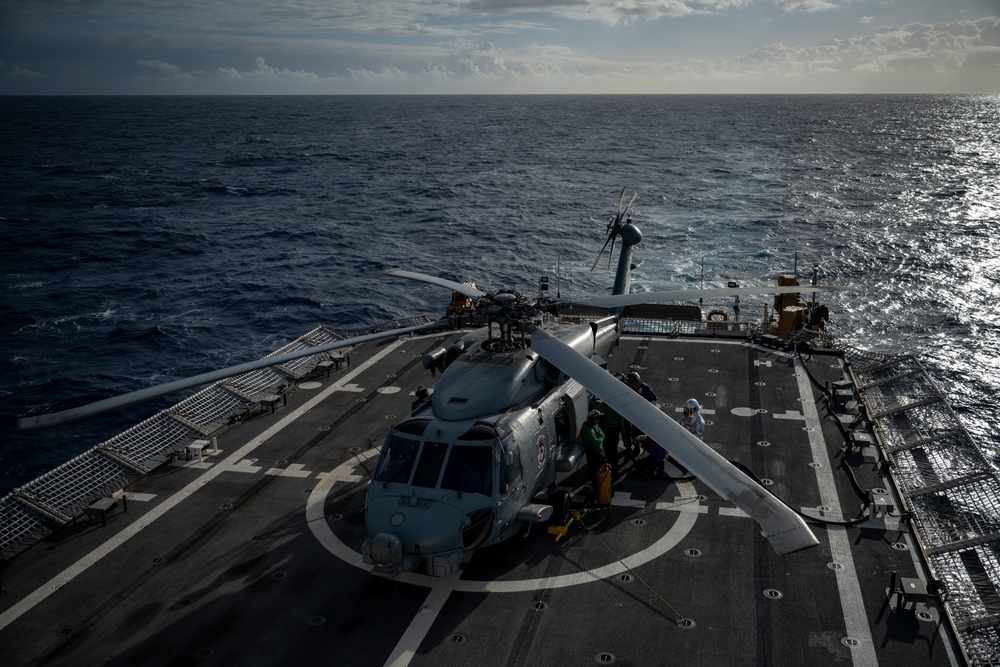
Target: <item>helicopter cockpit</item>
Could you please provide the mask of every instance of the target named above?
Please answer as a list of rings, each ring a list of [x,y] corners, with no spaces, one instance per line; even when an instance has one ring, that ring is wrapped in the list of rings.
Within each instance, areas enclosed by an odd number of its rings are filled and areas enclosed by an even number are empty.
[[[524,474],[518,451],[512,456],[502,456],[504,431],[492,425],[476,422],[458,437],[444,435],[437,428],[431,429],[434,417],[417,416],[398,423],[388,434],[368,495],[366,521],[371,537],[363,550],[366,561],[376,566],[374,572],[392,575],[401,570],[413,569],[422,554],[435,555],[428,567],[432,573],[443,567],[451,572],[469,559],[469,551],[482,545],[490,536],[495,517],[494,509],[500,498],[517,488]]]
[[[495,453],[499,438],[496,429],[479,423],[453,443],[440,442],[423,436],[431,418],[416,418],[399,424],[389,435],[381,462],[373,480],[386,486],[392,482],[417,487],[455,491],[460,498],[464,492],[493,497]]]

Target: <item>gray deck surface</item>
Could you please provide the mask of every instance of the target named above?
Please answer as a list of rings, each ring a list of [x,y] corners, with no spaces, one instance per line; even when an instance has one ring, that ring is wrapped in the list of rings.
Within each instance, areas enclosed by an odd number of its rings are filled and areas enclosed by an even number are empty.
[[[109,514],[107,526],[84,520],[55,534],[12,562],[0,579],[0,664],[7,665],[663,665],[950,665],[956,653],[935,605],[912,607],[897,615],[886,594],[892,572],[916,578],[919,557],[907,527],[892,516],[854,527],[812,525],[821,546],[778,557],[754,522],[695,480],[670,481],[639,476],[627,462],[609,510],[587,512],[559,542],[540,525],[500,546],[479,551],[461,577],[439,580],[411,573],[390,581],[370,575],[360,558],[366,483],[378,453],[364,444],[369,436],[377,449],[388,425],[408,412],[414,387],[434,384],[419,362],[423,354],[441,345],[442,335],[370,344],[351,352],[351,366],[299,384],[274,413],[259,413],[220,436],[218,453],[165,466],[127,490],[129,511]],[[857,518],[864,504],[850,484],[848,466],[862,488],[890,487],[869,456],[842,453],[843,434],[793,355],[736,341],[625,337],[608,362],[612,373],[636,368],[658,393],[660,408],[673,418],[689,396],[701,401],[708,424],[705,440],[725,457],[746,464],[792,507],[832,520]],[[820,382],[843,379],[838,356],[815,354],[807,366]],[[578,490],[588,477],[581,465],[561,485]]]

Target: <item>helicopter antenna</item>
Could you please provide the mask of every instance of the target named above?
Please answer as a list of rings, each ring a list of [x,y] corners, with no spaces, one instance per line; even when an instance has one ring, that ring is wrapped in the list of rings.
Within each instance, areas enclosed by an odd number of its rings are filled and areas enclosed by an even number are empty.
[[[560,259],[557,255],[557,290],[556,299],[561,301],[561,278]]]
[[[701,262],[701,273],[700,288],[704,290],[704,257],[702,257]],[[703,306],[703,299],[699,296],[699,307]]]

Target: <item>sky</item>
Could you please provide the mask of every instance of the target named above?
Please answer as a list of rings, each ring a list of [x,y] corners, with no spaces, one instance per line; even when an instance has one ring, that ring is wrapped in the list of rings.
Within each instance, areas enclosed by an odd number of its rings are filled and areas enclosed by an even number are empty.
[[[0,94],[465,94],[916,93],[1000,93],[1000,0],[238,0],[0,0]]]

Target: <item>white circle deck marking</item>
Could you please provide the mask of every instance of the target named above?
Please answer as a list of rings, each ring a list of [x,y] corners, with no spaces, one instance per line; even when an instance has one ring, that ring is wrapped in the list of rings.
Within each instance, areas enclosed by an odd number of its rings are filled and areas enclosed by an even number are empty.
[[[682,511],[676,513],[676,521],[659,540],[630,556],[603,566],[580,572],[543,578],[497,581],[473,581],[454,578],[440,578],[408,572],[397,575],[393,580],[430,588],[464,592],[522,592],[572,586],[609,578],[651,561],[676,546],[691,530],[700,512]],[[335,535],[325,519],[325,499],[337,481],[356,483],[358,479],[352,472],[360,461],[365,461],[377,455],[378,451],[373,449],[347,461],[322,478],[310,494],[306,508],[307,523],[317,540],[330,552],[348,564],[369,572],[370,567],[364,563],[361,554],[349,547]],[[678,481],[678,496],[691,497],[695,495],[694,485],[689,482]],[[502,548],[501,544],[490,548]]]

